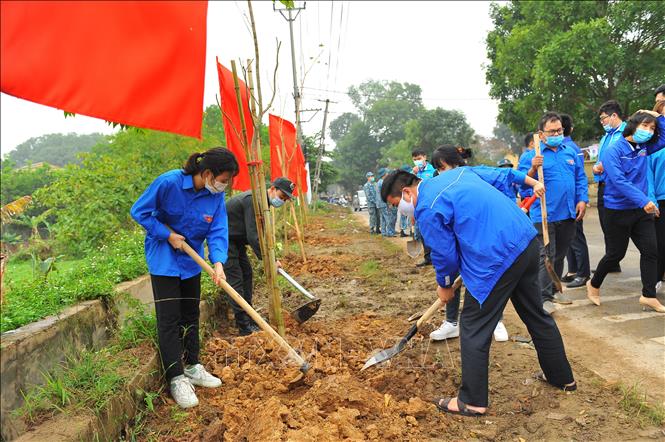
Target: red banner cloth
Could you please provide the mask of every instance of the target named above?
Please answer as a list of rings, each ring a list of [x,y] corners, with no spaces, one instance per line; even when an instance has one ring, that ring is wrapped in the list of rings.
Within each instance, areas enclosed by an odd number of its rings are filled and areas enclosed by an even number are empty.
[[[205,69],[207,1],[2,1],[0,5],[0,51],[2,55],[0,89],[10,95],[67,111],[132,126],[160,130],[200,138],[202,121]]]
[[[243,191],[250,190],[251,184],[245,151],[242,141],[242,128],[235,88],[232,72],[220,64],[217,59],[217,65],[219,80],[223,122],[225,135],[228,149],[235,155],[240,167],[240,171],[233,181],[233,189]],[[247,133],[247,147],[251,146],[251,142],[254,133],[254,129],[249,106],[249,94],[245,83],[239,79],[239,85],[242,102],[243,112]]]
[[[269,114],[269,129],[271,164],[271,178],[273,181],[278,177],[285,177],[292,181],[297,186],[294,195],[298,195],[299,189],[302,188],[302,177],[305,176],[304,163],[302,152],[297,144],[296,127],[290,122],[275,115]]]

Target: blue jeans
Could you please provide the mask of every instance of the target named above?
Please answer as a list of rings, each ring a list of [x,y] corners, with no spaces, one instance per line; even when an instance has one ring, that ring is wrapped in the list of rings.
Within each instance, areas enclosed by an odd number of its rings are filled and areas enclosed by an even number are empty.
[[[411,225],[407,216],[403,215],[400,215],[400,229],[404,232],[406,232],[407,229],[411,231],[410,226]]]

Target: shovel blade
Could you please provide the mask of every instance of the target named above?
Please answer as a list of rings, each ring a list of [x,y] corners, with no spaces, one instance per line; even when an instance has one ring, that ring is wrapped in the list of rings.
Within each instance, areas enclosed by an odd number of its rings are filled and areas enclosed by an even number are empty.
[[[372,366],[388,360],[401,352],[405,348],[408,341],[416,334],[417,330],[417,324],[414,324],[405,336],[396,344],[393,347],[386,349],[380,351],[368,359],[364,365],[361,369],[361,372],[368,368]]]
[[[555,288],[558,292],[563,293],[563,288],[562,283],[558,275],[554,269],[553,265],[548,257],[546,255],[545,260],[545,265],[547,272],[550,277]]]
[[[407,249],[407,254],[412,258],[416,258],[422,254],[424,250],[421,242],[416,240],[411,240],[406,243]]]
[[[291,313],[291,317],[299,324],[302,324],[316,314],[320,307],[321,303],[321,299],[316,299],[303,305]]]

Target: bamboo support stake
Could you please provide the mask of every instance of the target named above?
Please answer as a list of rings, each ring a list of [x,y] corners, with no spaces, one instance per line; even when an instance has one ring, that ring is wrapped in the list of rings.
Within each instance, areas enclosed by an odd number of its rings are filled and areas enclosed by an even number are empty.
[[[270,218],[270,210],[268,204],[267,190],[265,184],[265,175],[262,167],[256,167],[255,171],[259,185],[258,189],[259,195],[259,202],[265,223],[265,234],[267,254],[269,256],[264,256],[264,267],[266,275],[266,280],[269,290],[269,311],[271,324],[276,327],[278,332],[281,336],[285,336],[285,326],[282,311],[281,296],[281,292],[277,283],[277,273],[275,247],[273,230],[274,226],[269,222]],[[255,130],[252,142],[252,148],[255,160],[261,158],[260,130],[261,122],[260,114],[263,110],[259,107],[258,112],[254,99],[250,99],[250,107],[253,118]],[[250,97],[254,97],[254,77],[251,62],[248,62],[247,72],[249,84]],[[260,88],[257,92],[260,101],[261,93]],[[260,74],[257,70],[257,78]]]

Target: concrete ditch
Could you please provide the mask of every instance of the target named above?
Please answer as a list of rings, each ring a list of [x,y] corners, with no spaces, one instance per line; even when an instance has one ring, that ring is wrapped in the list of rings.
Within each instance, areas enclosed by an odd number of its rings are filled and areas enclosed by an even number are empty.
[[[140,366],[126,388],[111,399],[106,409],[97,415],[92,413],[73,416],[63,413],[27,432],[25,423],[12,412],[23,405],[23,392],[44,384],[44,374],[53,372],[66,362],[67,356],[85,350],[98,350],[108,343],[114,329],[124,318],[129,309],[124,302],[111,303],[103,299],[81,302],[54,315],[1,335],[1,352],[0,377],[2,389],[0,415],[1,435],[2,441],[59,441],[102,440],[116,439],[126,422],[134,416],[143,400],[140,392],[149,390],[159,381],[160,375],[157,351],[153,352]],[[120,284],[115,289],[116,293],[125,293],[138,300],[150,310],[154,309],[149,274]],[[213,324],[220,311],[225,311],[225,302],[218,297],[214,305],[201,300],[201,329]]]

